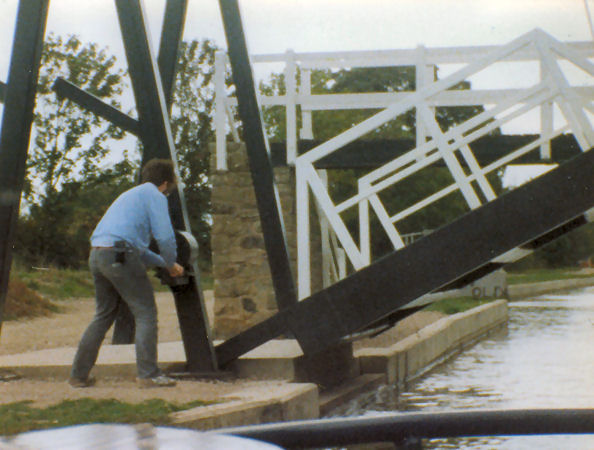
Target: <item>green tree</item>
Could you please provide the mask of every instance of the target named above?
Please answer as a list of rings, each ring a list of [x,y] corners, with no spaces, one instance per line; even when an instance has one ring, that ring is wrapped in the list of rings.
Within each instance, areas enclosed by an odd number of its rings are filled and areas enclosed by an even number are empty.
[[[311,72],[311,94],[369,93],[373,92],[386,93],[414,91],[416,87],[414,66],[391,67],[342,69],[334,72],[329,70],[315,70]],[[380,111],[379,109],[348,109],[350,110],[313,111],[313,132],[316,140],[326,140],[350,128]],[[411,109],[383,126],[369,133],[364,139],[414,139],[416,131],[415,111]],[[437,121],[444,130],[469,118],[483,111],[483,106],[471,106],[441,107],[436,109]],[[275,106],[264,109],[264,117],[267,134],[272,141],[284,141],[286,134],[285,114],[283,106]],[[267,82],[261,82],[259,88],[263,95],[285,95],[286,87],[284,74],[272,73]],[[470,89],[470,83],[465,81],[452,86],[451,90],[463,90]],[[298,78],[302,75],[298,72]]]
[[[85,264],[88,257],[89,237],[107,208],[116,197],[124,191],[134,186],[135,182],[134,177],[138,170],[138,165],[125,154],[125,158],[110,168],[89,174],[84,180],[73,180],[66,182],[40,205],[36,204],[32,205],[28,214],[20,218],[17,240],[18,255],[21,261],[29,265],[47,264],[58,267],[79,267]],[[49,235],[50,230],[56,230],[56,235]]]
[[[95,210],[103,212],[105,206],[96,198],[86,198],[81,191],[88,181],[90,186],[103,172],[109,174],[113,171],[103,169],[111,141],[123,138],[123,132],[95,115],[77,106],[69,100],[60,97],[51,89],[54,82],[59,76],[116,107],[120,106],[118,100],[124,86],[124,72],[115,66],[116,58],[94,43],[84,44],[75,36],[64,38],[49,33],[44,43],[37,94],[32,143],[29,150],[24,196],[30,212],[22,218],[17,239],[18,244],[26,247],[17,249],[17,254],[26,255],[27,259],[37,264],[55,264],[59,266],[71,266],[80,264],[81,249],[72,250],[72,235],[80,207],[92,205]],[[120,176],[124,167],[120,166],[114,169]],[[88,248],[88,234],[84,249]],[[90,202],[85,206],[83,198]]]

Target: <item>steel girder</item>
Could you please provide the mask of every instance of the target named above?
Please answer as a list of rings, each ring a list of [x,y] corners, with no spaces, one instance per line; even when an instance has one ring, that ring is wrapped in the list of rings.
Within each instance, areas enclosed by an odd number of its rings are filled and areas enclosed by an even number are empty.
[[[306,354],[316,353],[341,341],[344,337],[376,324],[404,306],[425,294],[435,291],[487,265],[494,259],[515,248],[538,246],[585,223],[584,213],[594,207],[594,150],[590,150],[575,157],[557,168],[471,212],[406,247],[392,253],[333,285],[301,301],[296,305],[275,315],[215,348],[221,365],[289,330],[293,333]]]
[[[177,58],[182,37],[188,0],[168,0],[165,7],[165,11],[161,34],[160,48],[158,58],[158,64],[167,113],[170,114],[173,90],[175,82]],[[112,343],[117,344],[126,344],[134,342],[135,323],[131,312],[126,304],[121,302],[114,328]],[[142,167],[152,157],[143,152]],[[88,94],[80,89],[77,98],[85,99]],[[139,124],[135,134],[142,140],[144,139]],[[184,217],[186,216],[185,201],[179,205],[182,209]],[[98,107],[92,110],[98,114],[106,108]],[[169,201],[179,201],[174,198]],[[176,208],[170,208],[172,212]],[[186,224],[190,223],[185,219]],[[171,158],[175,160],[172,154]],[[195,273],[198,273],[196,268]]]
[[[165,100],[169,114],[172,106],[177,63],[179,51],[182,40],[188,0],[168,0],[166,4],[161,36],[159,51],[157,60],[161,78]]]
[[[279,197],[275,184],[273,171],[265,136],[244,34],[237,0],[219,0],[228,46],[228,50],[238,102],[239,115],[243,125],[243,136],[247,151],[249,164],[260,217],[263,235],[277,303],[280,310],[288,308],[297,303],[295,283],[290,264]]]
[[[140,0],[116,0],[116,6],[138,112],[140,135],[144,147],[143,164],[153,158],[168,158],[176,162],[175,151],[169,121],[169,117],[161,77],[149,41],[144,12]],[[187,359],[187,370],[193,372],[217,370],[217,364],[210,336],[210,331],[203,296],[199,282],[199,271],[194,263],[194,276],[190,278],[190,284],[172,287],[183,341]],[[174,228],[184,231],[190,231],[182,188],[178,186],[178,190],[169,196],[169,207]],[[181,31],[177,35],[176,55]],[[179,8],[178,13],[184,12],[186,8]],[[169,71],[170,77],[174,77],[174,71]]]
[[[36,90],[43,45],[49,0],[21,0],[19,4],[7,83],[5,93],[4,106],[0,136],[0,235],[2,239],[0,245],[0,328],[2,323],[3,311],[8,285],[12,255],[12,250],[25,174],[26,162],[34,110]]]
[[[99,98],[86,92],[63,78],[58,77],[51,88],[61,97],[67,98],[82,107],[90,111],[108,121],[124,130],[137,136],[140,134],[139,125],[138,121],[110,105],[104,102]]]

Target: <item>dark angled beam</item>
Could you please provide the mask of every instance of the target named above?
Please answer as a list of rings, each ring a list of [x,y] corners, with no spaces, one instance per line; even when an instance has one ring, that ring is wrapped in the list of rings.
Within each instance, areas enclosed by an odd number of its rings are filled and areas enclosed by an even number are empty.
[[[346,145],[338,151],[323,158],[315,163],[316,169],[339,169],[362,168],[373,169],[387,163],[411,150],[415,147],[415,141],[411,139],[359,139]],[[505,155],[539,138],[539,135],[487,135],[471,143],[470,146],[479,164],[484,167]],[[561,163],[581,153],[580,147],[572,134],[564,134],[551,140],[551,160],[542,160],[538,148],[513,161],[514,164],[538,164],[554,162]],[[271,143],[271,157],[274,167],[286,166],[286,147],[285,142]],[[321,141],[301,140],[298,144],[298,151],[300,156],[323,142]],[[446,167],[442,158],[432,165]],[[466,161],[462,158],[460,162],[463,167],[467,167]]]
[[[162,29],[158,59],[158,63],[166,104],[170,114],[172,105],[178,55],[183,35],[188,0],[168,0],[166,4]]]
[[[177,59],[183,33],[188,0],[167,0],[162,30],[158,61],[166,104],[170,112],[172,101],[172,97],[176,72]],[[52,88],[57,94],[74,102],[78,105],[94,113],[126,131],[139,136],[139,125],[137,120],[132,118],[93,95],[87,93],[75,85],[58,76]],[[0,102],[3,97],[4,84],[0,82]]]
[[[176,163],[176,153],[170,129],[169,116],[165,102],[161,78],[149,41],[146,17],[140,0],[116,0],[116,7],[136,103],[140,125],[140,135],[143,145],[143,163],[155,158],[167,158]],[[199,272],[195,262],[193,270],[195,275],[191,276],[188,284],[172,288],[175,300],[181,332],[187,359],[187,370],[193,372],[217,370],[216,358],[210,337],[210,331],[202,292],[199,283]],[[179,184],[177,190],[168,197],[171,217],[174,228],[184,231],[190,231],[182,188]]]
[[[187,7],[187,0],[167,0],[161,34],[161,41],[158,60],[159,69],[168,113],[170,113],[173,99],[174,84],[177,60],[181,39],[183,35],[183,29]],[[120,309],[114,325],[114,331],[112,341],[115,344],[128,344],[133,342],[135,326],[132,314],[125,303],[120,303]]]
[[[146,25],[146,19],[141,0],[115,0],[116,6],[126,54],[130,76],[134,93],[140,126],[139,136],[143,144],[142,167],[151,159],[158,158],[172,159],[176,163],[176,153],[170,127],[168,114],[159,70],[155,62],[155,58],[148,37]],[[184,230],[189,230],[189,222],[185,209],[181,204],[182,191],[179,189],[169,196],[170,210],[172,222],[175,229]]]
[[[42,52],[49,0],[21,0],[18,9],[5,98],[0,135],[0,237],[0,310],[0,328],[2,323],[4,305],[8,286],[12,256],[12,250],[25,175],[26,161],[34,112],[36,89]]]
[[[369,417],[321,419],[217,429],[218,434],[239,436],[265,442],[285,448],[325,448],[362,447],[368,444],[374,449],[376,442],[402,443],[396,448],[424,448],[419,444],[404,445],[410,439],[467,437],[474,436],[492,436],[574,434],[594,434],[594,409],[515,409],[513,410],[495,410],[436,412],[401,412],[377,415]]]
[[[6,95],[6,85],[4,82],[0,82],[0,103],[3,103]]]
[[[216,346],[216,350],[217,360],[221,367],[222,367],[261,345],[289,331],[287,326],[285,314],[290,309],[285,309],[270,317]]]
[[[319,351],[337,342],[343,337],[366,327],[421,296],[434,291],[486,264],[502,254],[528,243],[577,218],[594,206],[594,150],[589,150],[536,179],[505,194],[404,248],[382,258],[352,275],[302,301],[288,312],[286,319],[288,326],[296,337],[305,353]],[[312,317],[323,319],[313,321]]]
[[[514,248],[539,245],[586,223],[582,215],[594,206],[594,149],[578,156],[536,179],[505,194],[417,241],[378,260],[348,277],[284,310],[217,346],[219,361],[224,364],[269,340],[289,331],[293,332],[305,354],[314,354],[340,342],[343,338],[390,319],[403,307],[425,294],[433,292],[482,268],[488,268],[492,260]]]
[[[61,97],[66,98],[128,132],[139,136],[139,124],[137,120],[127,115],[116,108],[106,103],[99,98],[86,92],[75,85],[60,77],[58,77],[51,88]]]
[[[261,223],[278,309],[287,308],[297,303],[296,289],[289,261],[289,254],[285,238],[284,227],[279,200],[275,193],[276,189],[273,176],[272,164],[268,155],[261,117],[256,97],[256,93],[237,0],[219,0],[228,46],[229,57],[238,101],[238,108],[243,127],[243,132]]]

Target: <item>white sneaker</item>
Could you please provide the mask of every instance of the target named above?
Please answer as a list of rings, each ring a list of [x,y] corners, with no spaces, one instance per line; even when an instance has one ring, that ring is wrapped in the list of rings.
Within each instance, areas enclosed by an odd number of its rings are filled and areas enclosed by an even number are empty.
[[[163,387],[172,387],[176,385],[176,381],[173,379],[164,375],[160,375],[150,378],[137,378],[137,383],[138,387],[142,388]]]

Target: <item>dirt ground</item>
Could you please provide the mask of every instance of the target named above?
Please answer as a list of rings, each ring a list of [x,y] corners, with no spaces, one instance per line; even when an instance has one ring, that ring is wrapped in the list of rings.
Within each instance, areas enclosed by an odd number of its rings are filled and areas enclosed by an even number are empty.
[[[22,379],[7,381],[0,381],[0,404],[29,400],[41,407],[61,402],[62,400],[88,397],[99,398],[114,398],[133,403],[153,398],[159,398],[176,403],[183,403],[196,400],[215,401],[223,396],[232,397],[235,393],[248,388],[282,384],[278,381],[235,380],[221,381],[215,380],[205,381],[183,380],[174,388],[138,389],[133,380],[110,378],[99,379],[93,388],[73,389],[62,379],[40,380]],[[91,299],[76,299],[60,302],[62,312],[46,317],[6,322],[2,324],[0,339],[0,355],[16,354],[37,350],[62,347],[75,347],[84,330],[93,316],[95,302]],[[374,338],[361,341],[355,346],[377,347],[390,345],[442,317],[441,313],[429,312],[419,312],[409,317],[387,332]],[[158,293],[157,300],[159,315],[159,342],[169,342],[181,340],[173,299],[170,293]],[[212,292],[205,292],[208,316],[212,318]],[[111,340],[110,332],[106,338],[106,343]]]

